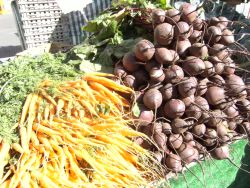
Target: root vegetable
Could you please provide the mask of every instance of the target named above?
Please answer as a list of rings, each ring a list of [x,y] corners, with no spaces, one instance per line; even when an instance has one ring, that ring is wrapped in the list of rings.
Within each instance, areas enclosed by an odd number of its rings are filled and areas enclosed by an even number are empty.
[[[163,67],[162,64],[159,63],[153,59],[151,60],[145,64],[145,70],[148,72],[150,72],[151,69],[159,69]]]
[[[183,139],[181,135],[179,134],[171,134],[168,138],[168,145],[173,149],[177,149],[182,145],[183,141]]]
[[[186,97],[181,99],[184,103],[186,107],[186,108],[190,106],[194,101],[195,100],[195,96],[193,95],[189,96]]]
[[[129,87],[134,88],[136,87],[136,81],[134,76],[132,75],[128,75],[124,77],[126,78],[123,79],[125,85]]]
[[[157,25],[155,29],[154,30],[154,39],[157,44],[165,46],[170,44],[172,41],[174,33],[174,30],[172,25],[167,23],[163,23],[158,25]]]
[[[215,86],[210,87],[208,88],[206,93],[205,95],[207,100],[210,105],[218,105],[224,102],[225,102],[225,93],[223,88]]]
[[[203,145],[208,146],[206,147],[211,147],[215,145],[217,143],[217,139],[207,138],[203,140]]]
[[[178,134],[184,133],[184,132],[188,130],[188,126],[186,122],[185,121],[185,120],[178,118],[174,119],[171,123],[171,125],[173,133]]]
[[[207,31],[206,36],[207,36],[207,40],[211,42],[211,43],[215,43],[219,41],[221,38],[222,32],[220,28],[215,26],[210,26]]]
[[[227,88],[230,90],[226,93],[230,96],[236,96],[242,92],[246,87],[244,81],[238,76],[234,74],[227,76],[225,80],[227,85]]]
[[[151,81],[155,83],[158,83],[164,81],[165,77],[165,74],[161,68],[155,68],[151,69],[149,73]]]
[[[171,66],[167,69],[165,71],[165,79],[167,83],[177,83],[181,81],[184,77],[184,73],[182,68],[179,66],[177,65],[173,65]]]
[[[177,23],[177,26],[175,26],[174,31],[174,35],[175,37],[180,39],[183,40],[188,39],[192,33],[193,32],[191,28],[188,24],[188,23],[181,21]]]
[[[177,22],[180,20],[180,11],[176,9],[172,8],[174,9],[171,9],[167,10],[166,15],[167,17],[166,18],[166,22],[167,22],[171,24],[176,24],[172,22],[174,21]],[[170,17],[172,19],[167,18]]]
[[[222,111],[230,118],[234,118],[239,115],[239,112],[236,106],[235,105],[231,105],[229,106],[224,110]]]
[[[175,44],[174,49],[177,49],[177,53],[181,56],[184,56],[186,53],[188,49],[191,45],[190,41],[187,39],[185,40],[177,40]]]
[[[222,32],[222,36],[219,42],[224,45],[229,45],[235,42],[233,32],[228,29],[226,29]]]
[[[174,86],[170,83],[169,83],[165,85],[161,88],[160,87],[161,94],[162,92],[163,100],[165,101],[169,100],[173,98],[177,98],[177,92],[175,87],[172,87]]]
[[[195,125],[192,129],[192,133],[197,136],[200,137],[204,135],[206,131],[206,126],[203,124],[197,124],[199,125]]]
[[[139,65],[135,57],[134,53],[130,52],[129,52],[125,54],[123,58],[123,65],[125,69],[131,72],[134,72],[139,69]]]
[[[183,135],[183,140],[184,142],[188,142],[193,141],[194,137],[193,139],[193,134],[190,132],[184,132]]]
[[[224,86],[226,82],[225,81],[220,75],[214,75],[208,79],[213,83],[210,83],[210,85],[220,86]]]
[[[207,138],[216,139],[218,136],[216,130],[211,128],[206,128],[206,130],[204,136]]]
[[[170,124],[166,122],[163,122],[162,125],[162,132],[167,135],[172,134],[172,129]]]
[[[172,171],[175,172],[180,172],[182,170],[182,166],[181,159],[178,155],[174,154],[170,154],[169,157],[168,155],[165,161],[166,166]]]
[[[159,148],[164,151],[168,150],[167,149],[167,144],[166,146],[167,142],[167,136],[163,133],[155,132],[153,136],[154,140]]]
[[[198,15],[196,11],[196,7],[188,3],[183,3],[181,7],[180,8],[181,14],[182,12],[181,17],[181,19],[190,24],[196,19]]]
[[[153,24],[159,24],[164,22],[165,20],[165,18],[166,14],[164,10],[160,9],[157,9],[153,10],[152,14],[152,18]]]
[[[213,111],[212,110],[210,118],[207,124],[209,126],[215,128],[222,122],[225,117],[226,119],[226,115],[220,110],[217,109]]]
[[[194,43],[189,49],[189,53],[193,56],[203,59],[207,57],[208,55],[208,49],[206,45],[201,43]]]
[[[236,105],[239,109],[241,113],[248,112],[250,112],[250,101],[246,99],[239,99],[236,103]]]
[[[235,73],[235,69],[236,67],[235,63],[231,62],[232,63],[227,63],[225,64],[223,74],[226,75],[231,75]]]
[[[196,94],[199,96],[201,96],[205,94],[207,90],[207,86],[208,88],[207,83],[210,81],[206,78],[201,80],[200,80],[198,84]]]
[[[133,73],[134,78],[135,77],[137,85],[140,86],[146,84],[149,79],[149,75],[148,74],[145,70],[146,69],[140,69],[136,71]]]
[[[186,79],[184,78],[182,82],[178,85],[178,90],[181,96],[184,97],[184,98],[195,94],[197,86],[197,79],[194,77],[191,77],[187,78]]]
[[[228,145],[225,145],[218,147],[214,149],[211,153],[214,158],[218,160],[227,159],[229,159],[230,155],[229,157],[229,149]]]
[[[218,19],[219,19],[219,23],[223,24],[226,28],[228,25],[229,21],[226,17],[222,16],[219,16]]]
[[[160,91],[156,89],[151,89],[149,90],[145,93],[143,97],[143,101],[144,105],[150,109],[157,109],[162,103],[162,95]]]
[[[119,64],[116,64],[115,68],[114,69],[114,75],[118,76],[116,77],[124,78],[127,74],[127,73],[123,66]]]
[[[187,57],[183,63],[182,69],[183,67],[183,69],[188,75],[193,76],[201,74],[205,69],[205,65],[203,61],[201,59],[194,56],[191,56]]]
[[[204,61],[205,67],[205,69],[201,74],[202,77],[207,77],[211,76],[215,74],[215,69],[213,64],[209,61]]]
[[[162,131],[162,123],[160,122],[155,122],[151,124],[152,133],[161,133]]]
[[[155,57],[156,61],[162,64],[172,64],[178,60],[179,58],[178,54],[174,51],[173,50],[169,50],[166,48],[162,47],[160,48],[156,48]]]
[[[196,43],[201,41],[202,33],[202,31],[194,30],[193,31],[191,35],[190,34],[189,40],[191,43],[192,44]]]
[[[192,24],[194,29],[199,31],[200,30],[202,29],[203,25],[203,20],[200,18],[196,18]]]
[[[154,115],[153,111],[149,109],[142,105],[139,106],[140,112],[140,114],[138,118],[139,122],[140,125],[142,126],[146,126],[148,125],[153,121]]]
[[[138,59],[145,62],[145,61],[149,61],[154,56],[155,50],[154,45],[149,41],[144,39],[140,41],[135,45],[135,47],[134,52],[137,59]]]
[[[248,134],[246,135],[250,134],[250,123],[248,122],[243,122],[243,123],[238,125],[239,132],[242,134]]]
[[[191,105],[187,107],[185,113],[187,117],[191,117],[198,120],[201,116],[202,115],[202,111],[197,105],[191,104]]]
[[[187,144],[183,144],[178,150],[178,153],[183,161],[187,164],[191,163],[192,162],[197,161],[199,157],[199,153],[198,152],[195,148],[191,147]]]
[[[218,44],[214,44],[210,49],[209,47],[209,53],[211,56],[215,56],[219,58],[218,59],[223,61],[224,60],[228,57],[229,57],[229,53],[227,49],[227,47],[226,47],[222,44],[216,43]]]
[[[184,114],[185,110],[185,105],[181,100],[177,99],[172,99],[166,103],[164,107],[164,109],[166,117],[172,118],[172,119],[180,117]]]

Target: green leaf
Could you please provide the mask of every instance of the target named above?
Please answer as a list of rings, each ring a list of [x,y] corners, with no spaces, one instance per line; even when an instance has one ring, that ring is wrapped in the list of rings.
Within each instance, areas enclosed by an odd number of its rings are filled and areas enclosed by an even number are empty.
[[[140,109],[138,103],[135,103],[135,104],[132,109],[132,112],[134,116],[138,118],[140,115]]]
[[[83,60],[81,64],[80,63],[79,68],[81,71],[86,73],[87,72],[100,72],[113,73],[113,67],[109,66],[107,66],[91,62],[88,60]]]

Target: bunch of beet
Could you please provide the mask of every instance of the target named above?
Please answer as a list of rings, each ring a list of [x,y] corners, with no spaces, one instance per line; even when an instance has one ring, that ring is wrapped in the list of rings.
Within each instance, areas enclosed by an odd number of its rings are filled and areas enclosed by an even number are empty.
[[[181,171],[184,165],[198,160],[201,155],[209,155],[209,152],[215,159],[229,159],[229,152],[228,143],[240,136],[245,135],[250,133],[250,93],[241,77],[235,74],[237,67],[231,57],[230,45],[235,43],[233,32],[228,29],[231,23],[226,17],[214,17],[206,21],[199,18],[196,8],[190,4],[186,3],[181,6],[179,10],[175,9],[165,10],[157,9],[152,12],[152,24],[154,29],[151,41],[145,39],[138,42],[132,51],[124,55],[123,59],[116,64],[114,72],[122,80],[124,84],[132,88],[136,91],[136,100],[140,108],[140,115],[135,118],[139,126],[139,130],[149,136],[156,144],[140,139],[135,140],[144,147],[157,153],[157,160],[163,164],[170,170],[176,172]]]

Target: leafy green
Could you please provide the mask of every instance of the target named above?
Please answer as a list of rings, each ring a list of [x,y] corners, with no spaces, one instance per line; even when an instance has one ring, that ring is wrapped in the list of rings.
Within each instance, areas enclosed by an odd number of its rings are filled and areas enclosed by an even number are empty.
[[[49,79],[57,81],[73,79],[83,74],[75,67],[75,64],[71,63],[67,64],[63,63],[65,60],[65,54],[59,54],[55,55],[49,54],[45,54],[34,58],[32,57],[20,57],[16,58],[12,61],[6,62],[0,66],[0,136],[10,142],[14,141],[18,141],[18,136],[17,131],[15,126],[19,119],[23,104],[27,95],[32,92],[36,91],[40,82],[45,79]]]

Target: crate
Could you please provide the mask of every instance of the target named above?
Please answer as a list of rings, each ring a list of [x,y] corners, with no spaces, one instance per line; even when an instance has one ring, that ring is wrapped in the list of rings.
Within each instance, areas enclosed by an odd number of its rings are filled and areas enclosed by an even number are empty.
[[[56,42],[61,42],[67,44],[71,44],[70,33],[69,21],[67,16],[62,14],[62,12],[57,4],[56,0],[15,0],[16,7],[14,6],[16,10],[14,11],[16,15],[17,21],[18,26],[24,42],[23,47],[25,49],[36,47],[47,43]]]

